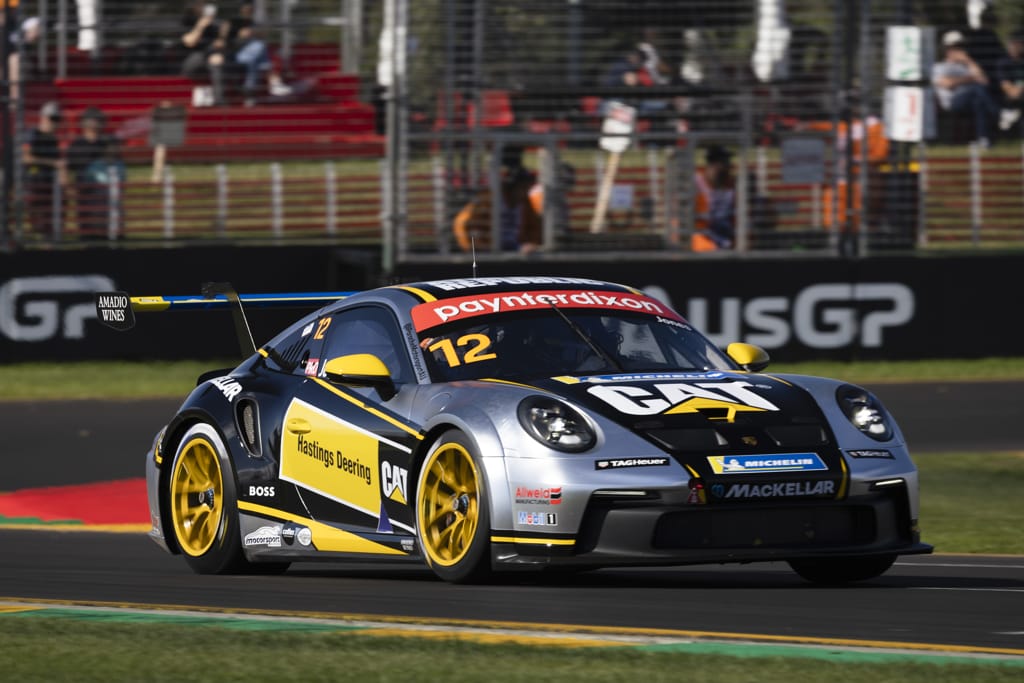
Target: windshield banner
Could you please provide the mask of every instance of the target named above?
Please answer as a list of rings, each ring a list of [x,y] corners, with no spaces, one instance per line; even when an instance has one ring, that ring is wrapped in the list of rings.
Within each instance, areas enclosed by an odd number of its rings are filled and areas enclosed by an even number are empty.
[[[438,300],[417,305],[411,312],[417,332],[445,323],[485,315],[553,308],[606,310],[620,312],[641,312],[681,321],[680,316],[664,304],[643,294],[602,291],[566,290],[544,290],[482,294]]]

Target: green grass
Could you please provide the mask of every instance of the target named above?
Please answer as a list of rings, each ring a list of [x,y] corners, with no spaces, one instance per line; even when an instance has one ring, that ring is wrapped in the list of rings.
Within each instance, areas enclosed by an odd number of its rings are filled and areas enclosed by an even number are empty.
[[[740,656],[631,648],[573,648],[476,643],[467,641],[367,636],[345,633],[270,631],[246,632],[219,627],[90,622],[85,620],[12,615],[0,618],[0,667],[5,680],[88,683],[212,681],[245,683],[295,681],[307,683],[348,681],[379,682],[444,681],[448,683],[495,683],[544,680],[618,683],[626,681],[709,683],[790,683],[794,681],[828,681],[832,683],[935,683],[939,681],[1019,682],[1022,668],[1005,664],[956,662],[933,663],[912,660],[864,661],[824,651],[815,657],[751,656],[752,650],[736,648]]]
[[[1024,554],[1024,536],[1019,532],[1023,517],[1019,491],[1024,490],[1024,449],[1015,453],[937,453],[915,454],[914,459],[919,468],[921,499],[920,523],[923,540],[935,546],[937,553],[959,553]]]
[[[183,398],[195,385],[196,377],[208,370],[236,365],[238,360],[226,359],[218,361],[17,363],[0,366],[0,400],[102,399]],[[826,376],[853,382],[870,383],[905,381],[1024,380],[1024,358],[989,358],[974,360],[930,360],[899,362],[820,362],[773,364],[767,370],[774,373],[793,373]]]

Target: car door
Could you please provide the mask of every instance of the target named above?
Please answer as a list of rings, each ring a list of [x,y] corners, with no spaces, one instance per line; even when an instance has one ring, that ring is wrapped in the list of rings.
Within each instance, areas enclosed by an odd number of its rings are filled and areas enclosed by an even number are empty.
[[[282,427],[280,479],[296,484],[312,518],[387,546],[394,545],[392,537],[409,537],[414,534],[409,475],[414,447],[422,437],[418,428],[406,420],[408,401],[415,391],[413,370],[394,315],[384,306],[364,305],[332,313],[317,320],[311,333],[319,355],[305,360],[306,379],[285,410]],[[323,369],[331,359],[354,354],[373,354],[387,366],[393,385],[390,390],[332,382]],[[373,544],[352,543],[354,551],[373,552]],[[398,547],[412,547],[408,541]]]

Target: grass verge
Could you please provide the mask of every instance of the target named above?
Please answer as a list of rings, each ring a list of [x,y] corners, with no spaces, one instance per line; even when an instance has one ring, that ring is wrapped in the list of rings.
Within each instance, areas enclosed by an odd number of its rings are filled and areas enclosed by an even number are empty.
[[[126,362],[108,361],[53,363],[16,363],[0,366],[0,400],[107,399],[184,398],[195,385],[196,378],[203,372],[220,367],[234,367],[236,359],[217,361],[178,361]],[[768,366],[771,373],[792,373],[825,376],[853,382],[868,383],[919,381],[1024,380],[1024,357],[1018,358],[992,358],[969,360],[928,360],[897,362],[888,361],[779,363]]]
[[[374,682],[444,681],[448,683],[496,683],[542,679],[593,683],[626,681],[710,683],[752,681],[763,683],[809,681],[895,683],[934,683],[938,681],[1019,682],[1021,667],[1005,663],[967,662],[962,659],[935,663],[913,659],[851,658],[837,652],[823,651],[816,656],[778,656],[778,649],[759,657],[756,649],[736,648],[738,656],[672,651],[663,646],[574,648],[504,644],[485,644],[469,641],[368,636],[350,632],[241,631],[215,626],[90,622],[85,620],[14,615],[0,618],[0,668],[7,680],[99,683],[210,680],[227,683],[347,681]]]

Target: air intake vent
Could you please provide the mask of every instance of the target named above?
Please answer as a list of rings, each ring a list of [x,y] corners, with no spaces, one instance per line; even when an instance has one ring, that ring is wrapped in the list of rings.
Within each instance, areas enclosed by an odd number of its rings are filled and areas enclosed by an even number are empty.
[[[261,442],[259,430],[259,422],[258,407],[255,401],[247,397],[236,402],[236,421],[239,435],[246,448],[253,457],[261,457]]]
[[[663,429],[652,429],[646,431],[647,436],[652,439],[664,448],[673,451],[695,451],[713,449],[729,443],[714,429],[709,428],[671,429],[665,428]]]
[[[776,425],[764,428],[766,432],[775,442],[779,447],[795,448],[816,446],[828,443],[828,439],[825,430],[819,425]]]

